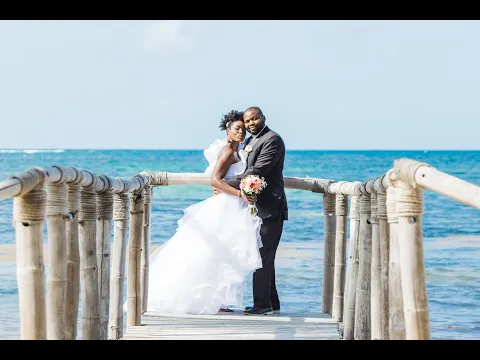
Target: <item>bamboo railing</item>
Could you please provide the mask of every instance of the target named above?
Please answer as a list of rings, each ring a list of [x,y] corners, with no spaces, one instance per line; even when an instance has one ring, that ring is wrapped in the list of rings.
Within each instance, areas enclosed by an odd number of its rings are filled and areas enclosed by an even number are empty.
[[[152,187],[185,184],[210,184],[209,176],[197,173],[175,173],[144,171],[130,178],[112,178],[73,167],[52,166],[44,168],[32,168],[0,183],[0,200],[13,197],[13,214],[16,240],[17,278],[20,313],[20,339],[76,339],[80,293],[82,301],[82,339],[120,339],[123,335],[124,280],[127,279],[127,326],[139,326],[147,305],[152,192]],[[427,164],[404,158],[396,161],[391,169],[377,178],[361,182],[350,182],[311,178],[285,177],[285,188],[306,190],[323,195],[324,217],[324,253],[321,310],[343,325],[343,339],[431,339],[422,238],[423,190],[430,190],[480,210],[480,187],[440,171]],[[48,270],[45,281],[43,251],[43,225],[47,218]],[[347,225],[350,224],[350,242],[347,255]],[[113,244],[110,255],[111,230],[113,224]]]

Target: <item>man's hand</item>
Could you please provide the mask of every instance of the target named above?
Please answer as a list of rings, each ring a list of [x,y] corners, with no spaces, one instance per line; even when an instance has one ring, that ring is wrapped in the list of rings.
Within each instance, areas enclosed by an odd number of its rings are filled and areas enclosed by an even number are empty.
[[[214,195],[216,195],[220,194],[220,191],[217,189],[213,187],[212,186],[212,191]]]
[[[256,203],[256,196],[246,195],[245,193],[241,192],[241,198],[245,201],[252,205]]]

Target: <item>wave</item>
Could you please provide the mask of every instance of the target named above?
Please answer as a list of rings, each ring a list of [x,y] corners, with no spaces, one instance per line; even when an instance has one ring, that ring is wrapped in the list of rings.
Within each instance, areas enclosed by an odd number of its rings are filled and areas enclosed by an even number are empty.
[[[9,149],[0,149],[0,153],[23,153],[27,154],[44,153],[62,153],[66,151],[62,149],[19,149],[15,150]]]
[[[455,234],[453,235],[449,235],[445,237],[425,237],[424,240],[429,241],[430,245],[434,246],[438,248],[444,248],[475,247],[480,247],[480,235],[460,234]]]

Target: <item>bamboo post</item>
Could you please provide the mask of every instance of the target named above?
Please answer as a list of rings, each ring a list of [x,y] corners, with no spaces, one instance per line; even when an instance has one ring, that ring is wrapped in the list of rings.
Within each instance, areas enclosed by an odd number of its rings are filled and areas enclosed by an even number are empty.
[[[383,326],[382,322],[383,300],[383,294],[381,286],[381,264],[380,243],[380,239],[378,215],[377,195],[374,191],[371,195],[371,216],[370,220],[372,229],[372,249],[371,272],[371,340],[379,340],[383,339]]]
[[[359,266],[356,290],[355,313],[355,325],[354,336],[355,340],[371,340],[371,308],[370,304],[371,298],[371,251],[372,231],[370,218],[371,214],[370,195],[366,190],[360,199],[359,210],[360,221],[359,242]]]
[[[114,240],[112,252],[112,263],[110,289],[109,335],[109,339],[119,339],[123,337],[123,309],[124,281],[126,257],[127,236],[129,217],[129,198],[127,194],[122,193],[114,194],[114,205],[113,209],[114,215]]]
[[[395,203],[395,188],[391,186],[387,188],[387,196],[386,200],[387,214],[390,238],[389,277],[388,289],[389,313],[389,323],[388,327],[390,340],[405,340],[405,325],[403,307],[403,297],[401,277],[399,247],[397,227],[398,225],[398,220]]]
[[[148,297],[149,253],[150,255],[150,223],[152,200],[152,192],[153,188],[147,184],[144,189],[144,217],[142,238],[141,259],[141,284],[142,306],[141,313],[143,314],[147,311]]]
[[[350,233],[350,237],[347,243],[348,248],[347,250],[346,273],[345,283],[344,296],[345,308],[343,317],[345,318],[347,299],[348,301],[348,288],[350,280],[349,278],[351,273],[352,268],[351,263],[353,249],[352,240],[351,242],[352,236],[352,232],[354,232],[355,226],[355,222],[353,218],[353,212],[352,207],[355,207],[356,212],[356,196],[352,196],[350,199],[349,214],[349,225],[348,223]]]
[[[345,281],[346,251],[346,238],[348,214],[348,195],[336,195],[336,227],[335,250],[335,260],[334,283],[332,310],[332,318],[339,322],[343,322],[344,299]]]
[[[359,235],[359,225],[360,221],[358,211],[360,196],[353,196],[351,200],[350,217],[350,236],[349,253],[347,271],[347,275],[346,306],[343,325],[344,327],[343,338],[347,340],[354,340],[354,333],[356,289],[359,261],[358,243]]]
[[[325,192],[323,195],[324,213],[324,248],[323,267],[322,290],[322,313],[332,314],[333,291],[334,279],[335,246],[336,228],[335,205],[336,196]]]
[[[417,187],[413,187],[412,184],[408,184],[402,181],[397,181],[395,190],[396,208],[398,219],[398,241],[401,245],[399,248],[400,258],[401,280],[402,284],[405,326],[407,340],[431,340],[430,331],[428,301],[426,285],[423,248],[422,227],[422,217],[423,207],[422,190]]]
[[[47,332],[47,339],[54,340],[64,340],[66,327],[66,292],[67,280],[66,223],[68,216],[68,193],[66,184],[63,183],[59,184],[47,184],[47,203],[46,207],[48,238],[48,263],[47,286],[46,304]]]
[[[99,304],[98,281],[98,271],[96,253],[96,233],[97,203],[96,205],[97,194],[88,188],[84,187],[81,191],[79,218],[79,245],[81,286],[82,298],[82,339],[87,340],[100,340],[100,319]]]
[[[110,190],[104,192],[98,193],[97,204],[98,213],[97,222],[96,242],[97,252],[98,278],[100,322],[100,339],[105,341],[108,337],[109,305],[110,273],[110,250],[111,232],[113,212],[113,194]]]
[[[379,225],[379,236],[381,264],[381,277],[382,299],[382,340],[389,340],[389,332],[388,328],[389,320],[389,295],[388,291],[389,275],[389,244],[390,240],[389,229],[387,222],[386,193],[382,185],[379,191],[377,191],[377,202],[378,208],[377,214]]]
[[[66,297],[66,321],[65,340],[75,340],[77,336],[77,329],[79,305],[80,287],[80,258],[78,240],[78,212],[80,208],[80,186],[75,183],[68,184],[68,207],[69,217],[66,226],[66,230],[67,238],[66,242],[67,252],[67,274]]]
[[[26,188],[19,196],[14,198],[13,205],[14,222],[16,235],[16,251],[17,277],[20,319],[20,336],[22,340],[46,340],[46,306],[44,292],[44,271],[43,246],[43,226],[46,210],[46,193],[42,188],[38,187],[29,192]]]
[[[140,281],[140,276],[141,254],[140,254],[142,239],[143,220],[144,210],[144,197],[142,191],[131,193],[130,202],[130,226],[127,259],[128,263],[127,268],[127,326],[139,326],[141,323],[141,304]]]

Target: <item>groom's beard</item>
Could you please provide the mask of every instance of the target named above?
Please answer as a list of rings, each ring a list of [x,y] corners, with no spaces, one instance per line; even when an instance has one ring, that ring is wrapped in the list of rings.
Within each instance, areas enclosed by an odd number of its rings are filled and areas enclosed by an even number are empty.
[[[254,132],[253,132],[249,129],[247,129],[247,133],[248,132],[252,135],[254,136],[259,134],[260,133],[265,129],[266,125],[265,122],[262,127],[256,127],[256,131]]]

